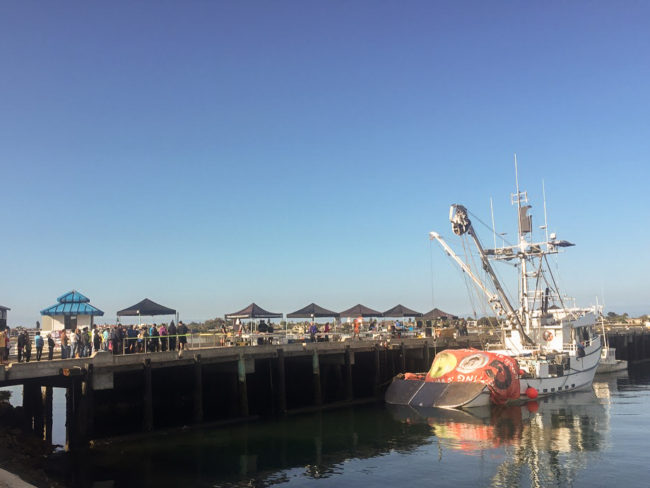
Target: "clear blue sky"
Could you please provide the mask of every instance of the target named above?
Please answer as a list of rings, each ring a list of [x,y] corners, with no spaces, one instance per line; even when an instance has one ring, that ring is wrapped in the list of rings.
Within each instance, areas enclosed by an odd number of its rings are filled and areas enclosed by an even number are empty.
[[[563,289],[586,305],[603,295],[609,310],[650,313],[650,196],[650,8],[647,2],[338,2],[194,2],[52,2],[8,1],[0,2],[0,225],[0,304],[11,307],[10,325],[33,324],[42,310],[72,288],[82,292],[113,321],[117,310],[147,297],[178,309],[185,319],[207,319],[240,309],[253,301],[272,311],[290,312],[312,301],[339,311],[359,302],[383,310],[400,303],[426,312],[434,306],[459,314],[472,312],[461,277],[439,248],[429,245],[428,231],[451,234],[447,219],[449,203],[463,203],[488,223],[493,197],[498,230],[512,232],[514,212],[508,201],[514,186],[513,153],[518,154],[522,187],[528,190],[540,218],[542,179],[546,186],[550,229],[579,245],[557,259]]]

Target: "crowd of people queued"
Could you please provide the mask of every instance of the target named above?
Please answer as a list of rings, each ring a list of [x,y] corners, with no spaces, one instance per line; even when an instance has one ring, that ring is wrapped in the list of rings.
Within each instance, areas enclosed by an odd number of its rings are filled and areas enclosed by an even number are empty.
[[[17,362],[29,362],[32,358],[32,353],[34,349],[36,362],[43,359],[43,349],[47,345],[47,359],[54,359],[55,348],[60,348],[60,359],[89,357],[96,351],[106,351],[115,354],[123,354],[172,351],[186,349],[188,328],[181,320],[177,327],[172,321],[168,326],[164,324],[140,325],[125,325],[81,327],[70,330],[62,330],[57,332],[59,341],[55,340],[50,332],[44,338],[40,331],[36,331],[33,340],[26,330],[21,331],[16,338]],[[10,345],[10,336],[7,330],[2,330],[0,334],[0,360],[4,365],[8,360]]]

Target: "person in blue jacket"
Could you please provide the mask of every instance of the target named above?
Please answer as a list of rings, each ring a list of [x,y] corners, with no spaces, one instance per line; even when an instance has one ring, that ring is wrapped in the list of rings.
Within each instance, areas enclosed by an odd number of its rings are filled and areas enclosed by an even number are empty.
[[[40,334],[40,331],[37,331],[34,340],[35,345],[36,349],[36,357],[37,361],[41,361],[42,351],[44,346],[44,342],[43,338]]]

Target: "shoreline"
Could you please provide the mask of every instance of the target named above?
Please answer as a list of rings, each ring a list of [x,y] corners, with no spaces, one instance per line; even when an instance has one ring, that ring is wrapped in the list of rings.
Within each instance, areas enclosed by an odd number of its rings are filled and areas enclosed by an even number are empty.
[[[58,488],[62,486],[61,481],[51,475],[48,471],[48,462],[55,448],[47,443],[41,438],[32,432],[23,430],[24,421],[22,407],[13,407],[8,402],[0,400],[0,488],[13,487],[21,488],[28,487],[47,487]]]
[[[10,472],[4,469],[0,468],[0,488],[36,488],[36,486],[25,481],[16,474]]]

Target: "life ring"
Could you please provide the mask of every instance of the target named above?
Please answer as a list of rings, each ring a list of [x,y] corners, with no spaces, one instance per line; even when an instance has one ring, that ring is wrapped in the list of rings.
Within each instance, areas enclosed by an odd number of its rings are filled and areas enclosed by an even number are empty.
[[[553,338],[553,333],[550,331],[546,331],[543,333],[543,337],[545,341],[550,342]]]

